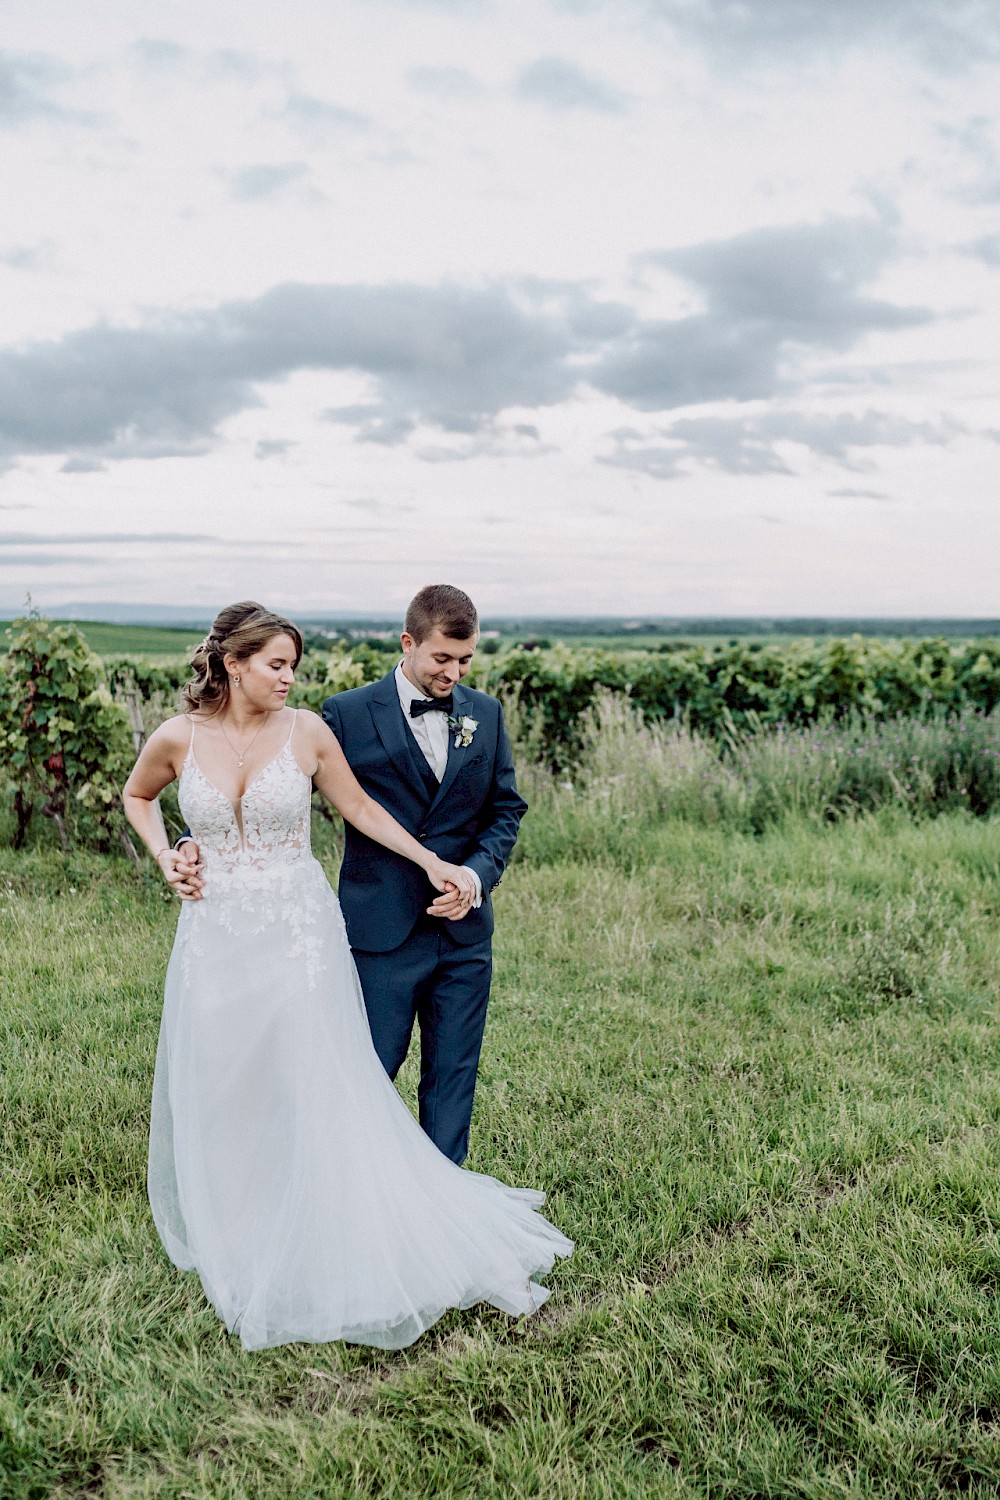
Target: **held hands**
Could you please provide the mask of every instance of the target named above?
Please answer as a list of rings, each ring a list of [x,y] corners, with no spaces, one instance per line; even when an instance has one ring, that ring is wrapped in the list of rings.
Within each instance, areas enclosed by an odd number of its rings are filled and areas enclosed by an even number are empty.
[[[442,892],[426,910],[428,915],[455,921],[464,918],[476,900],[478,889],[474,878],[469,870],[437,860],[434,867],[428,870],[428,876],[435,888]]]
[[[426,909],[427,914],[439,918],[443,918],[454,921],[463,919],[472,907],[475,897],[470,898],[455,887],[449,884],[445,889],[444,893],[437,897],[431,906]]]
[[[157,857],[157,862],[169,886],[182,900],[202,900],[203,880],[201,874],[200,850],[194,840],[188,839],[179,848],[162,850]]]
[[[433,866],[426,871],[432,884],[441,893],[426,910],[429,915],[454,921],[462,919],[472,907],[479,892],[474,878],[469,870],[436,859]],[[193,839],[188,839],[177,849],[162,850],[156,859],[166,881],[181,900],[201,900],[203,895],[203,882],[199,847]]]

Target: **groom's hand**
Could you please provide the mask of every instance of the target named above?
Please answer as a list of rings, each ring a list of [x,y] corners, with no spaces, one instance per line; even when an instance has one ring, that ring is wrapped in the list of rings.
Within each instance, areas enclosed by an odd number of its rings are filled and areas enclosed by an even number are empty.
[[[456,886],[448,884],[444,892],[435,899],[431,906],[426,909],[427,914],[433,917],[457,921],[465,917],[471,908],[472,900]]]

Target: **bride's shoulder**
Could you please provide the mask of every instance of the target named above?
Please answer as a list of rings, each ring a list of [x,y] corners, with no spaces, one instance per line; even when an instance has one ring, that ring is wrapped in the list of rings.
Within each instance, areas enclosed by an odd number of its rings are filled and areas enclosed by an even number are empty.
[[[302,738],[310,741],[317,741],[330,732],[319,714],[311,709],[302,707],[291,710],[296,716],[293,728],[296,739]]]
[[[295,715],[292,733],[300,766],[310,775],[315,775],[318,767],[323,763],[325,754],[329,749],[328,741],[333,739],[332,733],[322,718],[313,710],[305,708],[291,710]]]
[[[159,747],[168,750],[187,748],[191,739],[193,723],[198,721],[187,714],[177,714],[162,722],[150,735],[147,743],[155,742]]]

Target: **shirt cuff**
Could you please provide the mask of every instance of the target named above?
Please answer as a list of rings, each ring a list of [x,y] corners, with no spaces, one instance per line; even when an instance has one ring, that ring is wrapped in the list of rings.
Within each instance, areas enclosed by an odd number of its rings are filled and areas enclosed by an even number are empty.
[[[478,872],[472,867],[465,864],[462,868],[470,872],[475,880],[477,894],[472,904],[474,910],[481,907],[483,896],[483,887],[481,878]]]

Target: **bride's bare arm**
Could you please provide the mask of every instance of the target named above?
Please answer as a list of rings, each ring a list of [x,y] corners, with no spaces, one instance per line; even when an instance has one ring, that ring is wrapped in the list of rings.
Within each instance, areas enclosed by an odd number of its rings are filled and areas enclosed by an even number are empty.
[[[184,900],[200,899],[202,883],[200,876],[191,873],[189,861],[170,846],[157,798],[167,785],[176,780],[187,742],[188,729],[182,716],[164,723],[152,734],[141,751],[123,790],[124,809],[129,822],[150,851],[169,885]]]
[[[469,870],[447,863],[403,829],[389,813],[364,792],[350,768],[339,743],[334,734],[318,716],[309,715],[311,741],[317,763],[312,780],[318,789],[351,824],[367,837],[412,861],[424,870],[433,886],[440,892],[453,885],[471,902],[476,896],[475,880]]]

